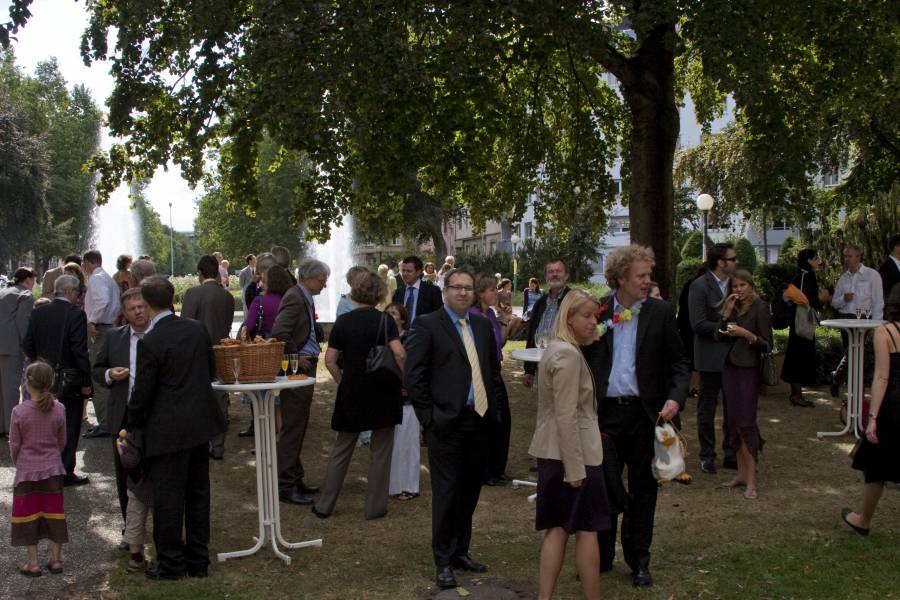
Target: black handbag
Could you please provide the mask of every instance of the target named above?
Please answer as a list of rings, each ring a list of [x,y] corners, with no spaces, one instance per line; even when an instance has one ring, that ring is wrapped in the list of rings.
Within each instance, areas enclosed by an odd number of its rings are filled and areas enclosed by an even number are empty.
[[[387,329],[384,325],[385,318],[391,318],[382,312],[375,344],[368,353],[366,359],[366,374],[390,374],[394,376],[399,380],[402,380],[402,372],[397,364],[389,345]],[[380,343],[382,335],[381,336],[382,328],[384,332],[383,339],[383,343]]]

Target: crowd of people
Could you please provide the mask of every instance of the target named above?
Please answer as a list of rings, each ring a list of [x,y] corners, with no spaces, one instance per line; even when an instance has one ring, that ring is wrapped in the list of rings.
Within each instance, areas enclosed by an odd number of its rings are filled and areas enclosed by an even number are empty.
[[[342,299],[322,359],[337,388],[330,424],[335,433],[321,490],[309,481],[301,458],[315,386],[281,391],[277,445],[279,499],[327,519],[334,514],[352,456],[364,437],[370,452],[364,518],[383,518],[392,498],[405,502],[420,496],[420,434],[428,447],[435,582],[441,589],[457,586],[456,570],[483,573],[489,568],[472,557],[472,521],[483,485],[506,485],[512,416],[501,368],[504,344],[519,330],[530,348],[543,348],[542,360],[525,365],[524,386],[537,388],[537,416],[530,448],[537,475],[536,528],[545,532],[539,567],[539,597],[551,598],[563,563],[568,537],[576,535],[575,563],[585,598],[599,598],[600,574],[613,569],[618,536],[635,587],[652,586],[650,559],[658,485],[652,471],[654,427],[663,421],[678,425],[695,376],[699,379],[697,418],[701,472],[717,472],[715,416],[720,399],[723,407],[722,467],[737,469],[728,487],[743,487],[748,501],[759,496],[758,465],[764,442],[757,421],[761,366],[774,345],[773,320],[785,319],[791,328],[781,378],[790,385],[793,406],[812,406],[802,388],[816,384],[814,342],[799,325],[798,311],[831,304],[841,317],[887,319],[874,333],[875,369],[866,432],[852,463],[865,474],[861,512],[844,509],[841,517],[856,532],[867,536],[885,481],[900,481],[896,460],[900,436],[900,236],[892,238],[888,261],[877,271],[862,265],[860,248],[848,245],[843,252],[846,269],[832,291],[818,280],[821,261],[813,248],[799,252],[797,276],[782,298],[761,298],[752,274],[742,269],[731,243],[713,244],[702,267],[680,292],[678,307],[662,299],[651,275],[655,260],[651,249],[633,244],[608,255],[604,274],[612,290],[602,298],[568,285],[569,268],[561,258],[546,262],[544,291],[533,277],[523,291],[522,316],[512,314],[512,282],[460,266],[448,255],[439,271],[416,255],[403,258],[395,276],[387,266],[351,268],[345,275],[349,291]],[[130,552],[129,568],[156,580],[208,576],[210,461],[223,459],[229,396],[212,390],[215,368],[212,345],[230,335],[235,309],[224,258],[212,254],[199,258],[198,285],[185,292],[179,316],[174,313],[174,288],[146,258],[119,257],[113,276],[104,271],[101,253],[93,249],[44,273],[42,299],[34,301],[35,271],[22,266],[0,296],[0,376],[3,434],[8,436],[16,473],[12,515],[12,543],[29,549],[22,576],[39,577],[38,540],[50,539],[49,573],[62,573],[61,545],[67,541],[63,489],[90,482],[76,471],[76,452],[88,398],[98,420],[83,436],[110,437],[123,528],[121,550]],[[300,261],[294,274],[289,250],[277,246],[247,258],[239,277],[246,333],[285,342],[285,353],[298,355],[298,371],[314,378],[325,340],[314,299],[328,285],[330,266],[312,257]],[[150,513],[157,563],[149,566],[144,555]],[[832,370],[833,384],[840,385],[844,360]],[[252,422],[239,436],[254,435]]]

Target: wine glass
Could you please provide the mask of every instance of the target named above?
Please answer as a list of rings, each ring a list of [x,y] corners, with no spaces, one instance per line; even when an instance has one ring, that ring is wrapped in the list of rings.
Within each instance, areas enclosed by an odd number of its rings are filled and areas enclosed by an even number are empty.
[[[283,355],[282,360],[281,358],[280,365],[282,370],[285,376],[289,375],[288,374],[289,359],[289,355],[285,354],[287,355]]]
[[[234,375],[234,383],[237,384],[239,383],[239,376],[241,363],[239,357],[232,358],[232,371]]]
[[[856,319],[861,319],[863,312],[862,308],[858,307],[855,310]]]
[[[292,373],[296,375],[298,373],[299,361],[299,354],[290,354],[290,366]]]
[[[865,319],[871,319],[873,311],[871,306],[867,307],[867,308],[863,309],[863,314]]]
[[[535,335],[536,348],[543,349],[546,347],[546,333],[542,332]]]

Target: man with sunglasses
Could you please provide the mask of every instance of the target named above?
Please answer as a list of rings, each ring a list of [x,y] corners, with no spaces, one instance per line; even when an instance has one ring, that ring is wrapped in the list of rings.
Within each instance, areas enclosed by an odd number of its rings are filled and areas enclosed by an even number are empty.
[[[697,425],[700,444],[700,466],[703,473],[715,474],[715,418],[718,399],[722,391],[722,370],[730,346],[727,338],[717,339],[716,334],[720,320],[720,313],[730,276],[736,269],[737,259],[733,244],[728,242],[714,244],[707,252],[707,273],[693,281],[689,290],[689,309],[691,326],[694,333],[694,367],[700,374],[700,392],[697,409]],[[728,446],[727,417],[723,421],[723,450],[725,455],[723,464],[724,468],[737,468],[734,450]],[[726,407],[723,400],[723,414]]]

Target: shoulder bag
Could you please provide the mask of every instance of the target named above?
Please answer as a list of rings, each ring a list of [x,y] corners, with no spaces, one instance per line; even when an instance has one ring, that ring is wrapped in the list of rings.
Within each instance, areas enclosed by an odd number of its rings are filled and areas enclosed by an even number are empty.
[[[395,376],[398,380],[402,380],[402,373],[389,346],[387,327],[384,326],[385,318],[391,318],[387,315],[381,312],[378,331],[375,343],[368,353],[366,360],[366,374],[390,374]],[[382,339],[382,330],[384,331],[383,340]]]
[[[815,309],[810,305],[801,306],[797,304],[794,321],[794,331],[796,335],[802,338],[810,340],[814,340],[816,327],[818,323],[818,318]],[[801,277],[801,292],[803,287],[803,283],[804,273]]]
[[[53,396],[57,398],[80,395],[80,390],[82,377],[80,370],[73,368],[62,368],[60,365],[62,361],[62,355],[66,332],[66,326],[68,317],[66,313],[61,330],[61,335],[58,354],[54,367],[55,376],[50,391]]]

